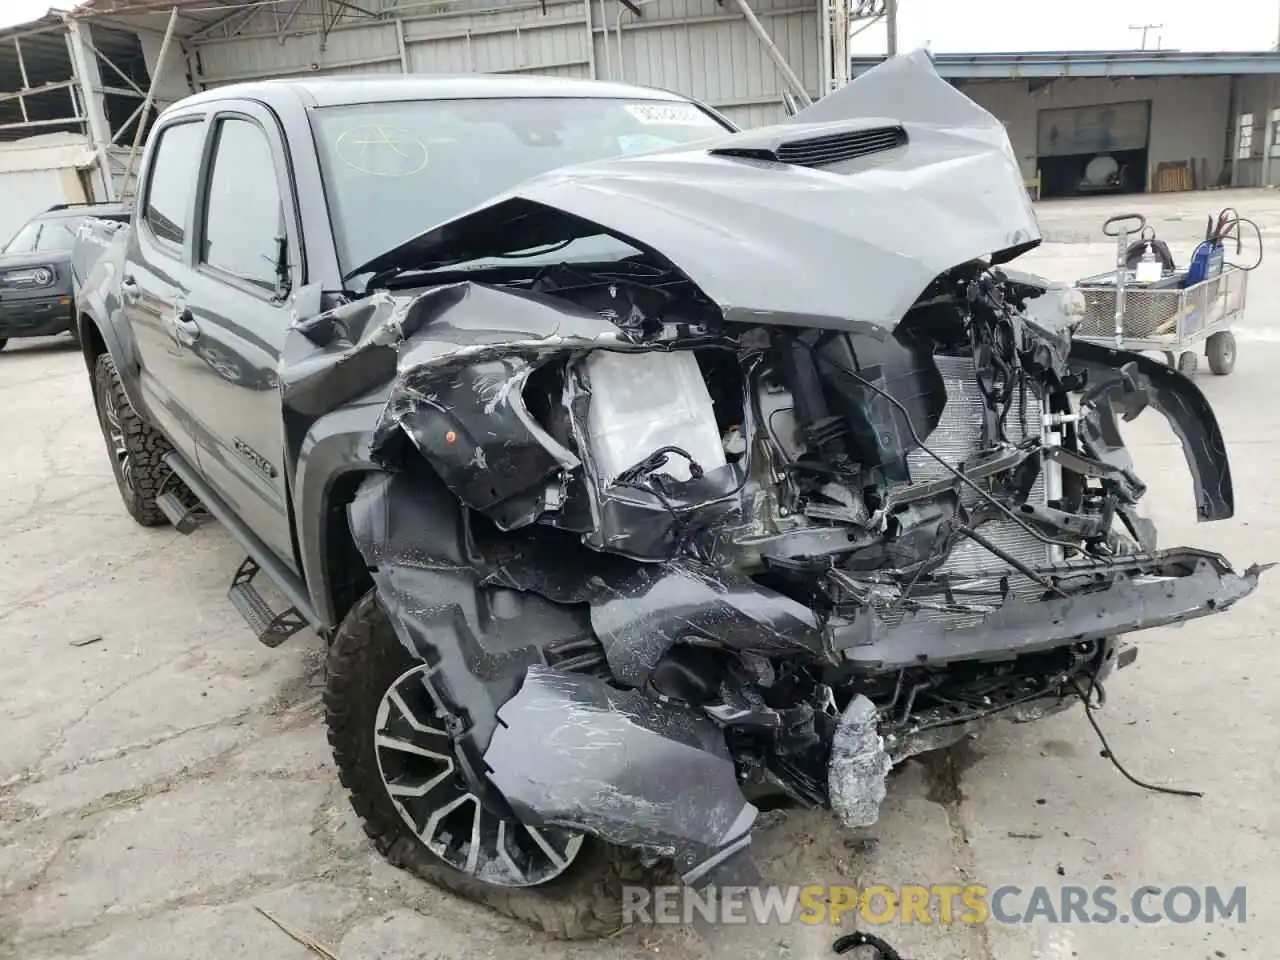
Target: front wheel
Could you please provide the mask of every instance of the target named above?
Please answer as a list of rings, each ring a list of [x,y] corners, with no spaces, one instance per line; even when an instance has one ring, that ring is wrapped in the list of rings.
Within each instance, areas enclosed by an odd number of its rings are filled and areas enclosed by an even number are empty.
[[[537,828],[499,817],[485,808],[459,775],[445,723],[421,682],[427,666],[410,656],[398,639],[374,590],[357,602],[336,633],[328,654],[324,697],[328,737],[343,786],[371,841],[389,862],[421,878],[566,940],[604,936],[622,926],[622,885],[644,882],[648,872],[633,853],[563,829]]]

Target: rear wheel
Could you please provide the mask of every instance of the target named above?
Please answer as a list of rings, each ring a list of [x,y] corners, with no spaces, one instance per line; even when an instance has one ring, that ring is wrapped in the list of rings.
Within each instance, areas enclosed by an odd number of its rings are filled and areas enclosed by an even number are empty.
[[[162,458],[172,449],[163,435],[143,419],[131,405],[121,383],[118,372],[109,354],[104,353],[97,358],[93,375],[94,397],[100,424],[119,492],[130,515],[142,526],[160,526],[169,522],[156,503],[156,498],[171,475]]]
[[[351,610],[336,633],[328,655],[324,701],[329,740],[343,785],[374,846],[394,865],[478,903],[528,923],[557,938],[574,939],[607,935],[622,926],[622,885],[653,880],[633,853],[566,830],[532,828],[486,810],[459,775],[445,724],[421,681],[428,666],[407,655],[374,591],[369,593]]]
[[[1186,351],[1181,354],[1178,359],[1177,368],[1178,372],[1189,378],[1195,375],[1198,365],[1198,357],[1194,352]]]

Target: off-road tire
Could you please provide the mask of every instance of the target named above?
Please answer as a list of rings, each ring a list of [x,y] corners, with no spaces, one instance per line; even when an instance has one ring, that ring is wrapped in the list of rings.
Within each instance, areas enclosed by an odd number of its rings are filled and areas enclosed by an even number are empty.
[[[97,358],[92,379],[94,401],[112,469],[122,499],[129,514],[142,526],[153,527],[167,524],[168,520],[157,505],[156,500],[171,472],[162,459],[172,448],[160,432],[144,420],[130,404],[113,361],[109,354],[104,353]],[[114,406],[131,464],[131,481],[126,479],[114,447],[107,415],[103,407],[103,394],[109,395]]]
[[[374,847],[392,864],[429,882],[530,925],[557,939],[585,939],[609,935],[622,925],[622,887],[627,884],[646,885],[664,882],[655,871],[645,867],[631,851],[587,838],[573,863],[560,876],[535,887],[504,887],[481,882],[449,867],[412,834],[392,805],[379,771],[374,744],[375,717],[383,694],[398,677],[416,664],[400,643],[375,591],[369,592],[353,607],[335,634],[328,653],[324,697],[328,738],[343,786]]]

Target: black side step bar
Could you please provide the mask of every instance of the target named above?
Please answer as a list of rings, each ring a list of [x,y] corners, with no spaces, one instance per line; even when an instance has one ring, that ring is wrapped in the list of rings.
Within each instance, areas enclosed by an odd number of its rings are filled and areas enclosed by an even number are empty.
[[[199,501],[192,505],[188,505],[181,494],[173,489],[156,496],[156,504],[175,530],[180,534],[187,535],[212,518]]]
[[[233,579],[229,595],[231,602],[246,620],[260,641],[270,646],[278,646],[286,638],[309,624],[322,631],[325,625],[312,607],[305,583],[291,570],[251,531],[238,518],[185,461],[175,451],[165,455],[164,462],[188,487],[199,499],[209,514],[221,523],[248,554]],[[260,573],[265,574],[279,589],[291,606],[279,615],[271,609],[251,582]]]
[[[294,606],[280,613],[275,613],[251,582],[261,569],[253,557],[246,557],[236,572],[229,590],[229,597],[233,605],[254,632],[260,642],[271,648],[277,647],[290,637],[307,626],[307,622]]]

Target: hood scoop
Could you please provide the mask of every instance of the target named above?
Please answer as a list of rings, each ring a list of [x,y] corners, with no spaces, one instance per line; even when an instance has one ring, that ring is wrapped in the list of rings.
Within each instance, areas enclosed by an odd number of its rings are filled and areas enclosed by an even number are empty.
[[[728,146],[711,150],[712,155],[766,160],[806,167],[820,167],[851,160],[905,146],[908,142],[907,131],[901,126],[886,126],[867,129],[846,131],[783,142],[772,148]]]

